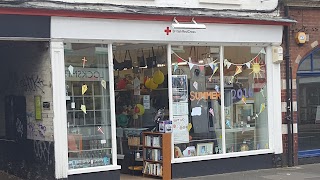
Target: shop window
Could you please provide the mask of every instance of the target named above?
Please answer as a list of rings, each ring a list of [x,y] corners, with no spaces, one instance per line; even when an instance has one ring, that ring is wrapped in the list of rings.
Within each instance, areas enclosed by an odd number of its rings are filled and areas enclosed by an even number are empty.
[[[176,47],[172,46],[172,71],[173,115],[174,157],[177,158],[218,154],[247,151],[263,149],[269,149],[267,109],[267,87],[265,55],[265,49],[261,47],[223,47],[224,51],[224,60],[220,60],[220,47],[182,46]],[[225,135],[223,133],[222,124],[224,122],[225,130]],[[222,137],[225,137],[225,145],[222,144]],[[223,70],[220,69],[220,63],[223,63]],[[224,87],[220,88],[222,80]],[[224,109],[224,114],[220,114],[222,109]],[[223,92],[224,99],[220,98]]]
[[[266,100],[267,96],[267,85],[265,56],[265,52],[264,48],[258,47],[224,47],[224,79],[225,83],[224,92],[225,115],[226,129],[226,153],[254,150],[265,149],[269,149],[267,109],[267,104]]]
[[[221,120],[220,78],[219,61],[219,47],[208,47],[181,46],[177,47],[172,47],[173,54],[172,55],[172,72],[173,114],[172,125],[173,123],[174,149],[174,157],[176,158],[217,154],[222,153]]]
[[[167,58],[167,46],[160,44],[114,44],[114,60],[113,58],[114,68],[115,90],[116,114],[118,154],[125,158],[124,163],[121,164],[123,171],[128,169],[126,162],[126,159],[131,159],[130,156],[133,152],[138,153],[142,156],[142,145],[141,132],[146,131],[157,130],[157,123],[155,120],[160,112],[160,119],[165,120],[169,119],[168,81]]]
[[[75,169],[108,165],[111,164],[111,131],[110,98],[108,71],[108,62],[107,49],[104,45],[86,44],[71,44],[65,51],[65,64],[66,86],[66,101],[67,111],[68,133],[68,145],[69,169]]]

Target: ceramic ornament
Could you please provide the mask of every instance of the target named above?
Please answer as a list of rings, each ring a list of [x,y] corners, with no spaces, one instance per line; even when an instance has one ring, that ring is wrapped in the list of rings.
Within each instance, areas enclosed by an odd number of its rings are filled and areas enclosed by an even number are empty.
[[[82,95],[84,95],[88,89],[88,87],[85,83],[83,86],[82,84]]]
[[[83,69],[87,61],[85,57],[84,56],[82,60],[83,62],[82,61]]]

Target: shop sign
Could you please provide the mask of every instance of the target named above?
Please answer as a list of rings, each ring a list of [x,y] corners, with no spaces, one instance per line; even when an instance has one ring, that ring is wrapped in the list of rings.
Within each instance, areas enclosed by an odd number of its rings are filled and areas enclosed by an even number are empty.
[[[67,67],[66,68],[65,73],[66,77],[66,81],[99,81],[103,80],[107,81],[108,79],[108,69],[106,68],[90,68],[74,67],[73,74],[69,71]]]

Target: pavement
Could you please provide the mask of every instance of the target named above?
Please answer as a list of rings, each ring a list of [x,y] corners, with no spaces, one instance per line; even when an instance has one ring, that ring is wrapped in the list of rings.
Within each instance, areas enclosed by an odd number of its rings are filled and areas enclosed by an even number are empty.
[[[186,178],[174,179],[177,180],[320,180],[320,164],[310,164],[306,165],[302,165],[293,167],[287,167],[270,169],[266,169],[250,171],[245,171],[233,173],[220,174],[216,175],[204,176],[200,177]],[[9,175],[4,172],[0,171],[0,180],[22,180],[11,175]],[[142,177],[134,177],[140,180],[142,180]],[[131,180],[134,180],[134,178],[126,177]],[[149,179],[148,177],[143,179]],[[125,179],[127,178],[122,178]]]
[[[292,167],[286,167],[280,168],[268,169],[249,171],[245,171],[233,173],[220,174],[216,175],[198,177],[177,179],[178,180],[320,180],[320,164],[307,164],[309,165],[304,165]]]

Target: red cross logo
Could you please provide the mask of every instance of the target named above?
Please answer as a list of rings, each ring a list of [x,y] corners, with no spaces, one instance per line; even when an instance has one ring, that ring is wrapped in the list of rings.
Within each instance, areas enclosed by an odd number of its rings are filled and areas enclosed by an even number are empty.
[[[167,34],[165,35],[169,35],[171,32],[170,28],[168,27],[163,31]]]

